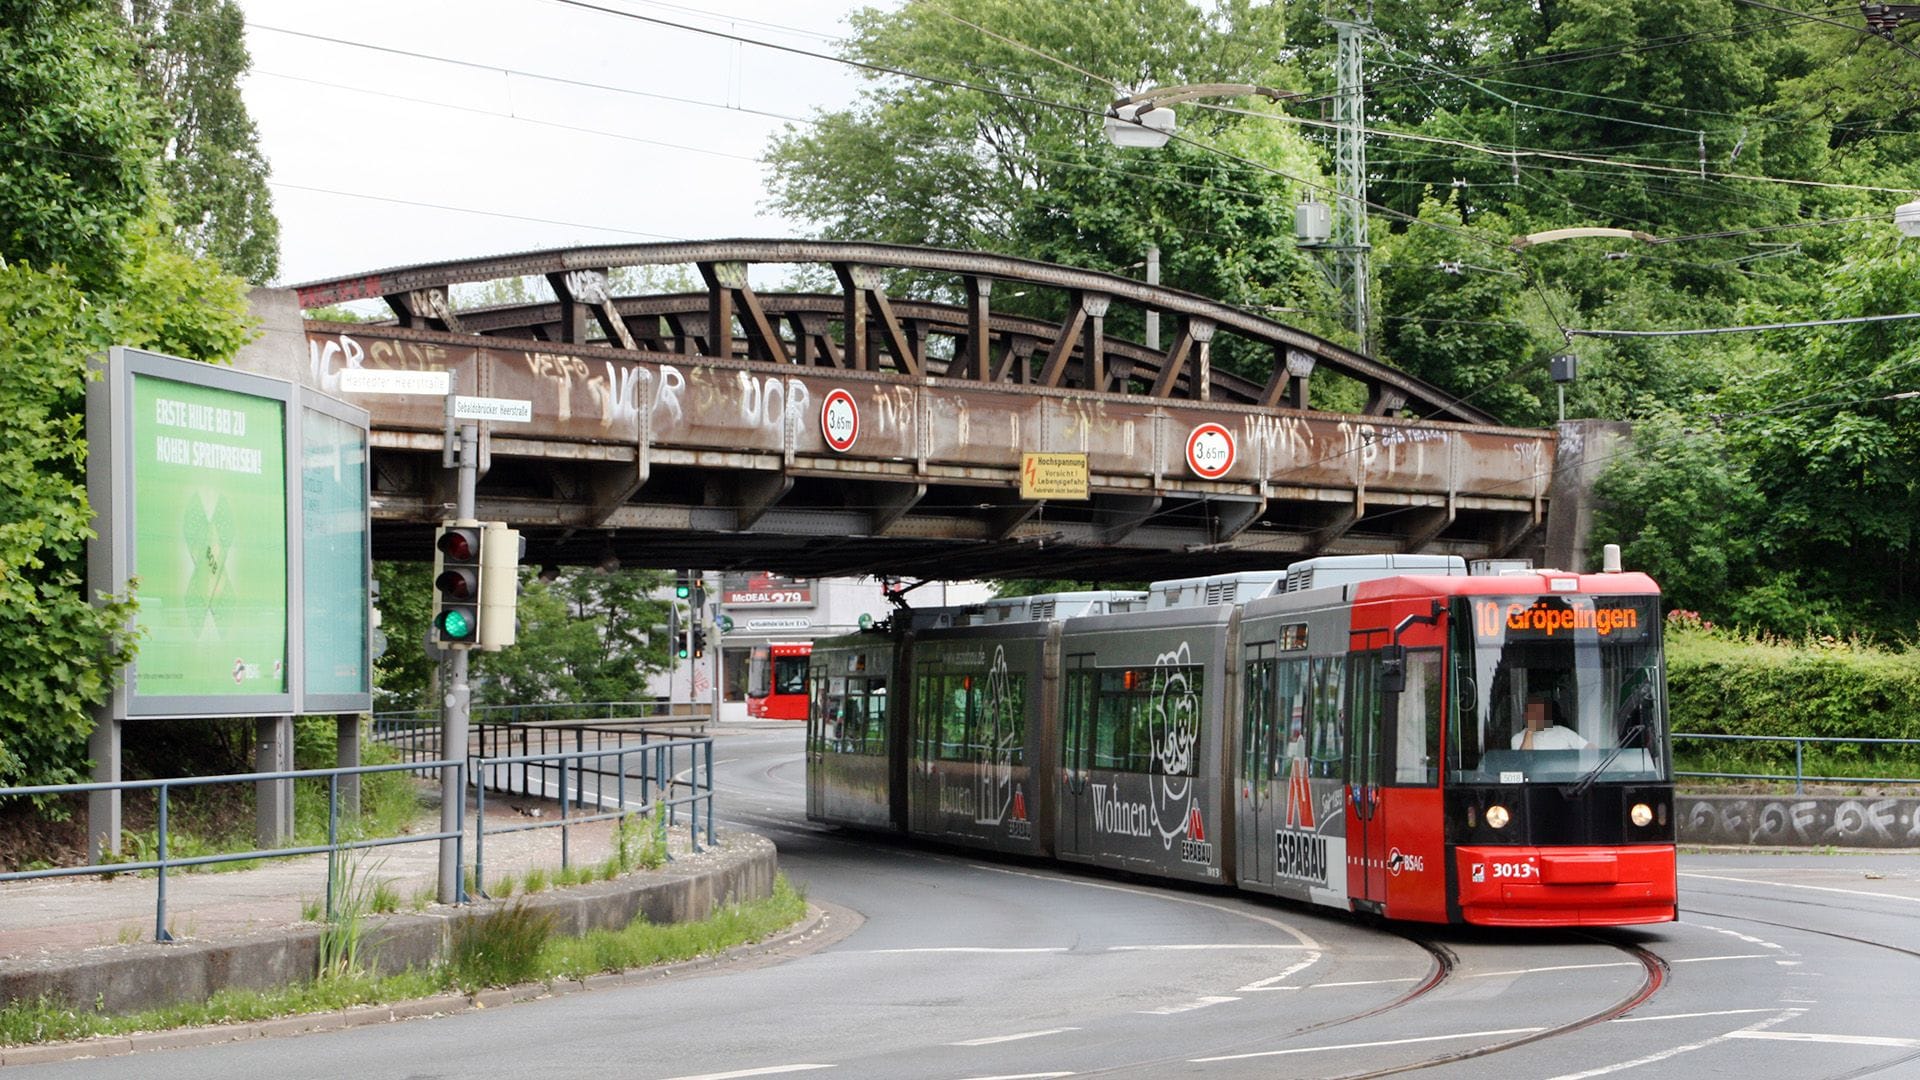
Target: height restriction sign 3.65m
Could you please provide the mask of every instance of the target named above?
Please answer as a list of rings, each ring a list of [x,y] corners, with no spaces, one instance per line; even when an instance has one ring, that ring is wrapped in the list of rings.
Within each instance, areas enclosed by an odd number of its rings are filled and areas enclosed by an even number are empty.
[[[852,395],[844,389],[835,389],[827,394],[822,404],[821,421],[822,432],[829,447],[836,452],[845,452],[853,447],[859,432],[859,417],[857,405]]]
[[[1218,423],[1204,423],[1195,427],[1190,434],[1186,446],[1186,461],[1192,471],[1203,479],[1219,479],[1230,470],[1236,458],[1236,449],[1233,436],[1228,429]]]

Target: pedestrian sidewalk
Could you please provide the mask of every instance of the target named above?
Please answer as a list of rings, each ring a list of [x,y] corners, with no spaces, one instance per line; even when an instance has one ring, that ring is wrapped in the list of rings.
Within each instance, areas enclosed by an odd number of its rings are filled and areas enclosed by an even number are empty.
[[[155,940],[158,876],[150,872],[103,876],[91,875],[0,883],[0,962],[72,957],[77,960],[95,951]],[[325,903],[329,863],[325,854],[263,860],[259,866],[243,870],[171,869],[166,878],[166,928],[177,941],[221,941],[305,922],[303,915]],[[355,861],[362,889],[380,882],[397,895],[402,913],[430,905],[437,892],[440,842],[429,840],[341,854]],[[562,868],[562,830],[557,826],[485,837],[486,888],[511,874],[521,884],[530,870],[545,870],[550,881]],[[606,820],[567,827],[567,864],[575,867],[601,864],[614,853],[614,821]],[[557,804],[496,796],[487,802],[488,829],[557,822]],[[669,852],[677,857],[692,852],[685,808],[667,833]],[[473,804],[468,804],[463,859],[473,866],[476,822]],[[414,832],[430,834],[439,830],[437,813],[416,823]]]

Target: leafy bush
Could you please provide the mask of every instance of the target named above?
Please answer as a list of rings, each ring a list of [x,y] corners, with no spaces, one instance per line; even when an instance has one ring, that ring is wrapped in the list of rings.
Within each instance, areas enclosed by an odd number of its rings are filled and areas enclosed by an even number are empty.
[[[1668,644],[1671,722],[1675,731],[1728,735],[1920,739],[1920,650],[1891,651],[1827,637],[1793,643],[1676,625],[1670,618]],[[1809,744],[1805,766],[1809,774],[1873,776],[1920,775],[1920,747],[1891,747],[1854,743]],[[1791,742],[1682,742],[1678,749],[1687,756],[1681,768],[1702,771],[1792,773],[1795,747]]]

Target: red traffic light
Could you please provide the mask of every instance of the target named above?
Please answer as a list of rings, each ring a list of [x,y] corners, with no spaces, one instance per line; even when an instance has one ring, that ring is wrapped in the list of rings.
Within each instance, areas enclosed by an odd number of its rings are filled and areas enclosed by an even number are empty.
[[[461,528],[450,528],[445,530],[437,540],[437,546],[448,561],[469,562],[476,558],[478,550],[478,536],[476,530]]]
[[[478,593],[477,576],[472,570],[455,568],[446,570],[435,578],[435,587],[443,596],[458,600],[468,600],[477,598]]]

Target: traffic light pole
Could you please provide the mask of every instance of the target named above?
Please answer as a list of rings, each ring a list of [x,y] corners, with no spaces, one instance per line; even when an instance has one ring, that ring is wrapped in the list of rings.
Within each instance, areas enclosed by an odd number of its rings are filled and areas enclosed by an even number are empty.
[[[441,745],[443,759],[465,760],[469,737],[469,650],[461,648],[442,650],[443,701]],[[462,820],[460,811],[465,797],[460,768],[448,766],[442,770],[442,799],[440,831],[449,837],[440,841],[438,901],[449,905],[460,902],[461,843],[458,835]],[[460,425],[455,517],[462,521],[473,520],[476,514],[478,424],[469,423]]]

